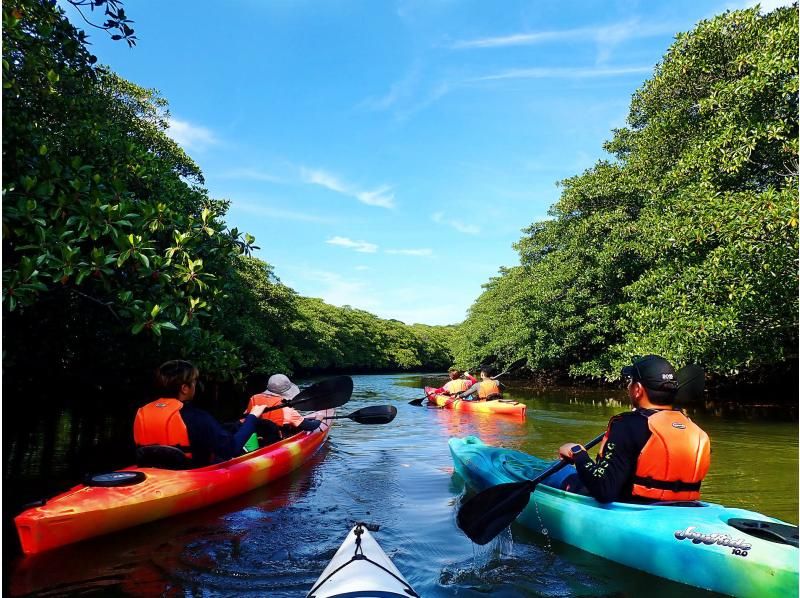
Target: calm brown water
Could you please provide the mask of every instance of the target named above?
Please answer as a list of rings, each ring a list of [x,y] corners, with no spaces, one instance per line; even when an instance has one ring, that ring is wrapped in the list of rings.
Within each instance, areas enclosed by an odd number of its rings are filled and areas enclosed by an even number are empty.
[[[40,495],[48,495],[77,481],[82,472],[122,466],[130,461],[130,419],[97,415],[96,410],[61,409],[35,426],[4,430],[4,582],[6,595],[59,596],[304,596],[357,519],[381,525],[375,537],[422,596],[706,596],[710,595],[628,569],[564,545],[548,545],[539,537],[516,526],[485,547],[473,546],[455,525],[455,506],[464,488],[454,475],[446,439],[475,433],[488,443],[499,444],[550,459],[563,441],[586,441],[601,432],[610,416],[625,409],[622,393],[511,390],[508,395],[529,405],[526,421],[409,406],[408,400],[421,396],[421,386],[441,379],[410,375],[354,376],[355,393],[341,414],[372,404],[395,404],[399,410],[396,420],[387,426],[365,426],[344,419],[335,424],[327,446],[305,467],[279,482],[217,506],[32,557],[21,557],[10,524],[16,506]],[[797,524],[798,516],[798,428],[796,416],[762,418],[758,412],[736,417],[689,413],[711,435],[713,450],[711,472],[704,485],[704,500],[750,509]]]

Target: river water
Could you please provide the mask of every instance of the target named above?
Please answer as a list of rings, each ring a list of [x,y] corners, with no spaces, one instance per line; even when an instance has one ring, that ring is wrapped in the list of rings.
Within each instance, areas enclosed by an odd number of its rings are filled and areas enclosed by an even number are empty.
[[[557,446],[566,441],[586,442],[601,432],[610,416],[624,410],[625,391],[527,390],[511,385],[506,395],[529,405],[526,420],[409,406],[408,401],[421,396],[422,385],[443,383],[443,377],[412,375],[354,375],[355,390],[351,401],[338,411],[342,415],[370,404],[397,405],[398,417],[389,425],[361,425],[346,419],[335,422],[327,444],[310,463],[277,483],[209,508],[30,557],[21,557],[13,536],[10,510],[34,491],[61,490],[77,480],[76,460],[95,472],[106,460],[113,467],[122,466],[119,437],[130,433],[130,423],[111,419],[87,422],[88,414],[66,409],[56,412],[46,434],[39,426],[4,432],[4,594],[16,596],[305,596],[356,520],[381,526],[375,537],[421,596],[706,596],[710,594],[628,569],[573,548],[550,542],[516,525],[483,548],[472,544],[455,525],[456,506],[464,491],[463,482],[454,474],[446,440],[453,436],[478,435],[484,442],[518,449],[543,458],[554,458]],[[703,500],[750,509],[796,524],[798,519],[798,427],[796,411],[777,417],[754,411],[721,415],[690,411],[690,416],[710,434],[713,450],[711,471],[703,486]]]

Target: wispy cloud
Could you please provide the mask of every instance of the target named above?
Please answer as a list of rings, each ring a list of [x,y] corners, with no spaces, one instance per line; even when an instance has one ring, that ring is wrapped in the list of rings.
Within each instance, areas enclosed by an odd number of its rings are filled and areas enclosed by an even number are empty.
[[[416,62],[402,79],[392,83],[388,92],[382,96],[378,97],[368,97],[359,104],[360,108],[377,111],[384,111],[396,105],[398,102],[407,98],[412,94],[419,81],[420,73],[420,63]]]
[[[794,0],[744,0],[737,2],[731,2],[726,5],[726,9],[735,10],[750,8],[760,4],[760,14],[766,14],[780,7],[791,6]]]
[[[509,79],[527,79],[560,78],[578,79],[646,74],[652,72],[653,66],[632,66],[630,67],[604,68],[543,68],[511,69],[498,73],[475,78],[469,82]]]
[[[480,229],[477,225],[470,223],[465,223],[459,220],[453,219],[446,219],[444,213],[445,212],[437,212],[431,215],[431,219],[438,224],[445,224],[450,226],[461,233],[472,234],[476,234],[480,233]]]
[[[311,295],[320,297],[326,303],[337,306],[349,305],[375,313],[381,306],[381,301],[373,294],[371,285],[363,281],[346,278],[337,273],[325,271],[309,270],[304,270],[302,274],[303,279],[314,283],[315,287],[322,287],[318,292],[311,291]]]
[[[218,177],[224,179],[240,179],[261,181],[268,182],[283,183],[287,182],[285,178],[263,171],[257,169],[247,168],[239,168],[226,171],[219,174]]]
[[[373,190],[360,189],[355,186],[345,182],[335,175],[322,170],[316,169],[301,168],[301,176],[304,182],[320,186],[341,194],[352,197],[367,205],[388,208],[394,208],[394,196],[390,186],[385,185]]]
[[[167,135],[183,147],[190,150],[200,150],[220,142],[218,140],[210,129],[173,118],[168,119]]]
[[[457,41],[450,45],[452,49],[490,48],[533,45],[552,42],[573,41],[586,41],[600,43],[618,43],[627,39],[641,38],[673,33],[681,28],[666,24],[651,25],[643,24],[635,19],[626,21],[603,26],[534,32],[518,33],[508,35]]]
[[[361,265],[357,265],[359,266],[355,266],[355,270],[360,271],[365,271],[370,270],[370,267],[369,266]]]
[[[309,222],[330,223],[336,222],[335,220],[307,213],[277,208],[247,201],[235,200],[232,204],[232,208],[243,212],[273,219],[290,220]]]
[[[326,243],[352,249],[358,252],[365,253],[375,253],[378,249],[378,245],[364,241],[360,241],[352,240],[346,237],[334,236],[326,241]]]
[[[418,249],[387,249],[384,251],[388,254],[404,255],[415,256],[429,256],[433,254],[433,251],[429,248],[422,248]]]

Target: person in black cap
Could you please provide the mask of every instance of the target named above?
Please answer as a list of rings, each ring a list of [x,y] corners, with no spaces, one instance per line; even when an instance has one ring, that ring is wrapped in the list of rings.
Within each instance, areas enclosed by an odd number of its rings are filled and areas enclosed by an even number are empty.
[[[612,417],[601,444],[597,461],[593,461],[583,446],[568,442],[559,448],[560,458],[574,463],[577,472],[565,478],[561,485],[562,489],[590,495],[600,502],[623,501],[631,502],[684,501],[698,500],[700,485],[710,465],[710,442],[707,434],[680,411],[673,407],[678,388],[675,370],[667,360],[657,355],[649,355],[633,360],[632,365],[623,368],[622,373],[633,410]]]

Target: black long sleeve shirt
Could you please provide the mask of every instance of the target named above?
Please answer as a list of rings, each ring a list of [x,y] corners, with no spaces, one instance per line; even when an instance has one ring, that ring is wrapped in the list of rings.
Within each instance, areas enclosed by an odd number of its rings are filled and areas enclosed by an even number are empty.
[[[590,495],[600,502],[625,501],[632,500],[633,479],[637,465],[638,457],[651,435],[647,420],[647,416],[656,411],[650,410],[636,410],[613,416],[609,422],[608,438],[603,450],[603,454],[595,463],[586,451],[582,451],[573,458],[579,478],[587,489]]]
[[[190,402],[185,402],[180,412],[187,429],[192,453],[192,460],[198,467],[227,460],[243,454],[243,445],[256,430],[257,418],[249,413],[234,434],[228,430],[206,411],[196,407]]]

